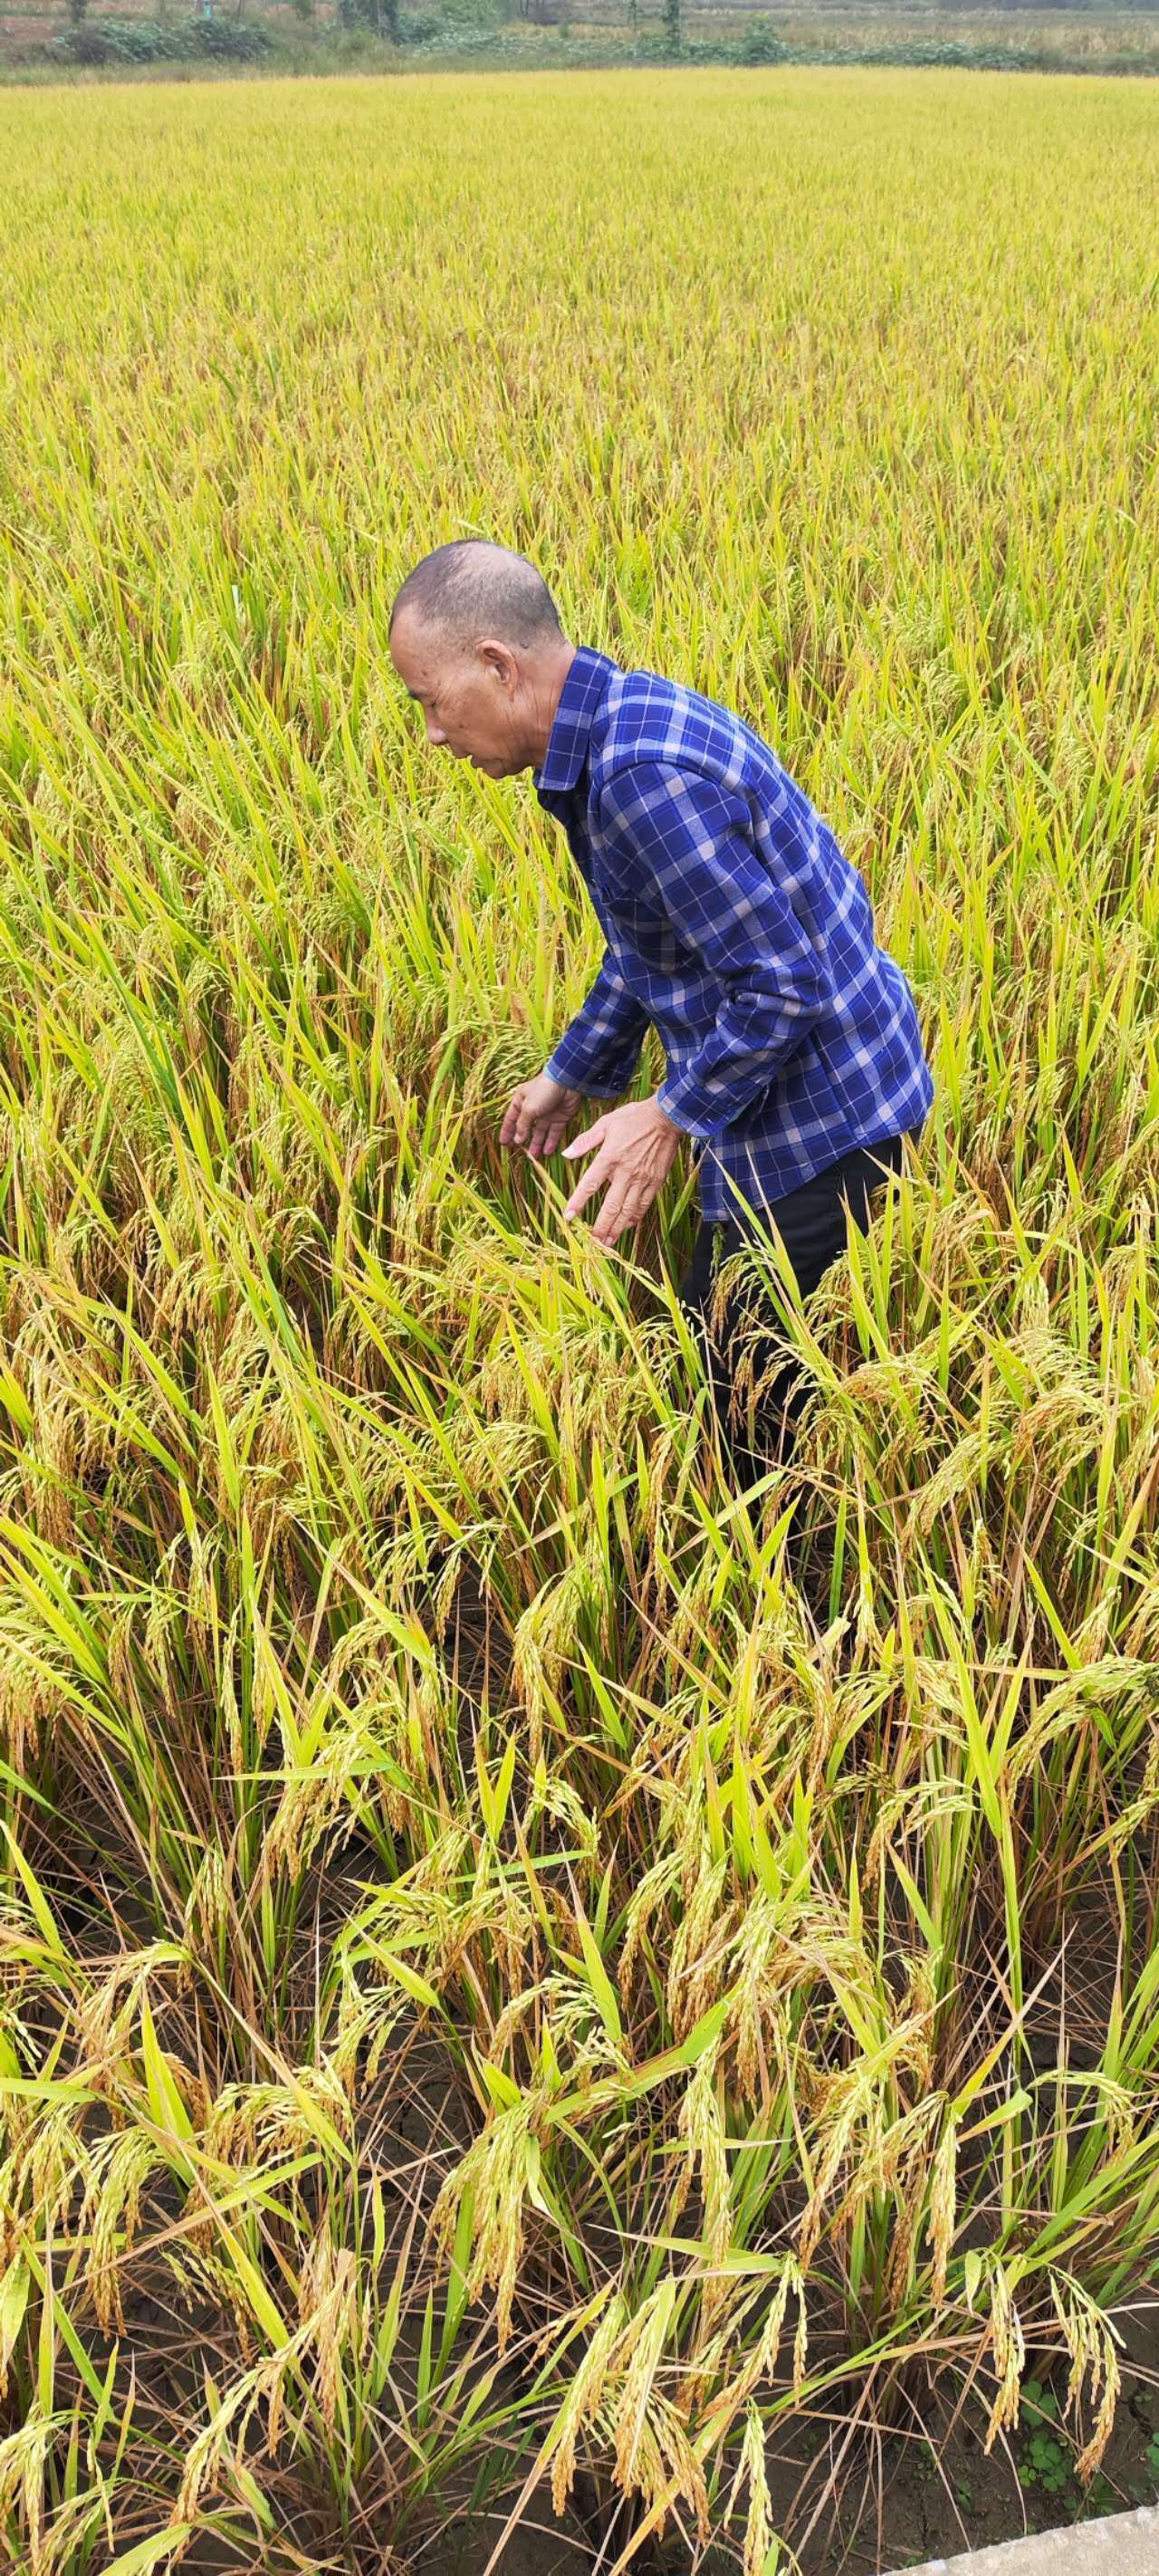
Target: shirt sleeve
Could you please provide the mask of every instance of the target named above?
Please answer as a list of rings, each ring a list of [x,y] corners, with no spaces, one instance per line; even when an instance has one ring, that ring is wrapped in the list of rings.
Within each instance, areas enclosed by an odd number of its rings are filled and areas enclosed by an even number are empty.
[[[722,997],[714,1026],[692,1058],[663,1082],[656,1096],[671,1121],[694,1138],[706,1139],[726,1127],[762,1094],[826,1009],[833,990],[831,972],[752,842],[749,809],[744,798],[701,776],[658,761],[642,761],[614,774],[603,791],[600,818],[631,889],[643,900],[658,901],[682,944],[717,982]],[[796,844],[790,856],[800,862],[804,855],[796,826],[788,815],[784,825]]]
[[[555,1081],[597,1097],[615,1098],[630,1084],[648,1023],[647,1014],[629,990],[614,963],[610,949],[606,950],[593,986],[543,1069]]]

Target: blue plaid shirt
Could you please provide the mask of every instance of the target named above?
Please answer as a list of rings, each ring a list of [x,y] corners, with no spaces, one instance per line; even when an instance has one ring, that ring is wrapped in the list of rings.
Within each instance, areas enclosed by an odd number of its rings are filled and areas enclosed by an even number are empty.
[[[701,1146],[698,1174],[701,1215],[708,1222],[742,1214],[732,1183],[754,1207],[767,1206],[849,1152],[920,1125],[935,1096],[912,991],[899,965],[876,943],[867,888],[805,795],[754,730],[709,698],[645,670],[622,670],[608,655],[580,646],[568,670],[542,765],[532,776],[541,805],[563,824],[607,942],[596,982],[544,1068],[556,1081],[610,1099],[627,1090],[650,1022],[664,1042],[667,1075],[656,1096],[671,1120]]]

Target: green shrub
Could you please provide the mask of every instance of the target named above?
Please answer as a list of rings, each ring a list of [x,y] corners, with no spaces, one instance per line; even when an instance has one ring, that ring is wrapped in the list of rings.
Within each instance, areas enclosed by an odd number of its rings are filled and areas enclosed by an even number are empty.
[[[52,41],[52,54],[76,65],[134,64],[203,59],[247,61],[258,60],[273,49],[273,39],[265,27],[241,26],[217,20],[190,20],[182,24],[168,26],[145,20],[90,20],[70,27]]]
[[[741,43],[739,59],[745,65],[759,65],[780,62],[786,58],[787,48],[771,17],[765,13],[759,13],[750,19]]]

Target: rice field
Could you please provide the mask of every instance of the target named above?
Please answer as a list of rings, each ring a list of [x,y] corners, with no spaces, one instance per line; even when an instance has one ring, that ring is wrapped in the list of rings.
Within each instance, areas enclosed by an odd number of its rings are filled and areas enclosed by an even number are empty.
[[[1058,2391],[1060,2435],[1096,2502],[1120,2392],[1123,2315],[1153,2293],[1159,2252],[1159,101],[1144,84],[893,72],[586,74],[0,93],[0,2549],[29,2576],[432,2568],[452,2519],[483,2572],[518,2517],[620,2505],[604,2566],[672,2561],[766,2576],[839,2563],[825,2537],[832,2495],[962,2409],[997,2474],[1031,2373]],[[559,1220],[574,1174],[505,1156],[497,1128],[514,1083],[538,1068],[591,980],[600,934],[531,783],[479,778],[429,748],[386,657],[389,600],[427,545],[482,532],[528,551],[551,583],[573,638],[691,682],[745,713],[776,746],[860,869],[917,995],[939,1094],[917,1157],[807,1308],[782,1313],[812,1391],[796,1458],[739,1501],[723,1471],[671,1283],[696,1221],[692,1182],[678,1167],[633,1240],[608,1253]],[[805,2418],[826,2435],[794,2515],[774,2492],[777,2444]],[[873,2511],[850,2565],[877,2568]]]

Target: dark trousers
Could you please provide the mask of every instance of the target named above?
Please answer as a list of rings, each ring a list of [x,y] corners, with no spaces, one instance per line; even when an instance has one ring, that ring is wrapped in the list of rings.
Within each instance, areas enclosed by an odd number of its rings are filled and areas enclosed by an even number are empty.
[[[782,1353],[773,1368],[774,1343],[758,1343],[753,1365],[755,1380],[765,1379],[754,1408],[753,1438],[748,1437],[748,1397],[734,1388],[738,1336],[746,1310],[761,1293],[754,1280],[731,1294],[722,1325],[714,1336],[709,1325],[710,1292],[716,1263],[739,1248],[754,1230],[745,1219],[730,1218],[715,1224],[700,1222],[689,1267],[676,1294],[705,1354],[723,1449],[740,1490],[790,1455],[798,1416],[808,1390],[795,1353]],[[768,1211],[782,1236],[804,1301],[816,1287],[830,1264],[846,1246],[850,1221],[864,1233],[874,1212],[874,1196],[903,1162],[903,1137],[899,1135],[853,1151],[825,1168],[796,1190],[769,1203]],[[766,1295],[761,1302],[771,1314],[771,1302]],[[916,1143],[921,1127],[908,1131]]]

